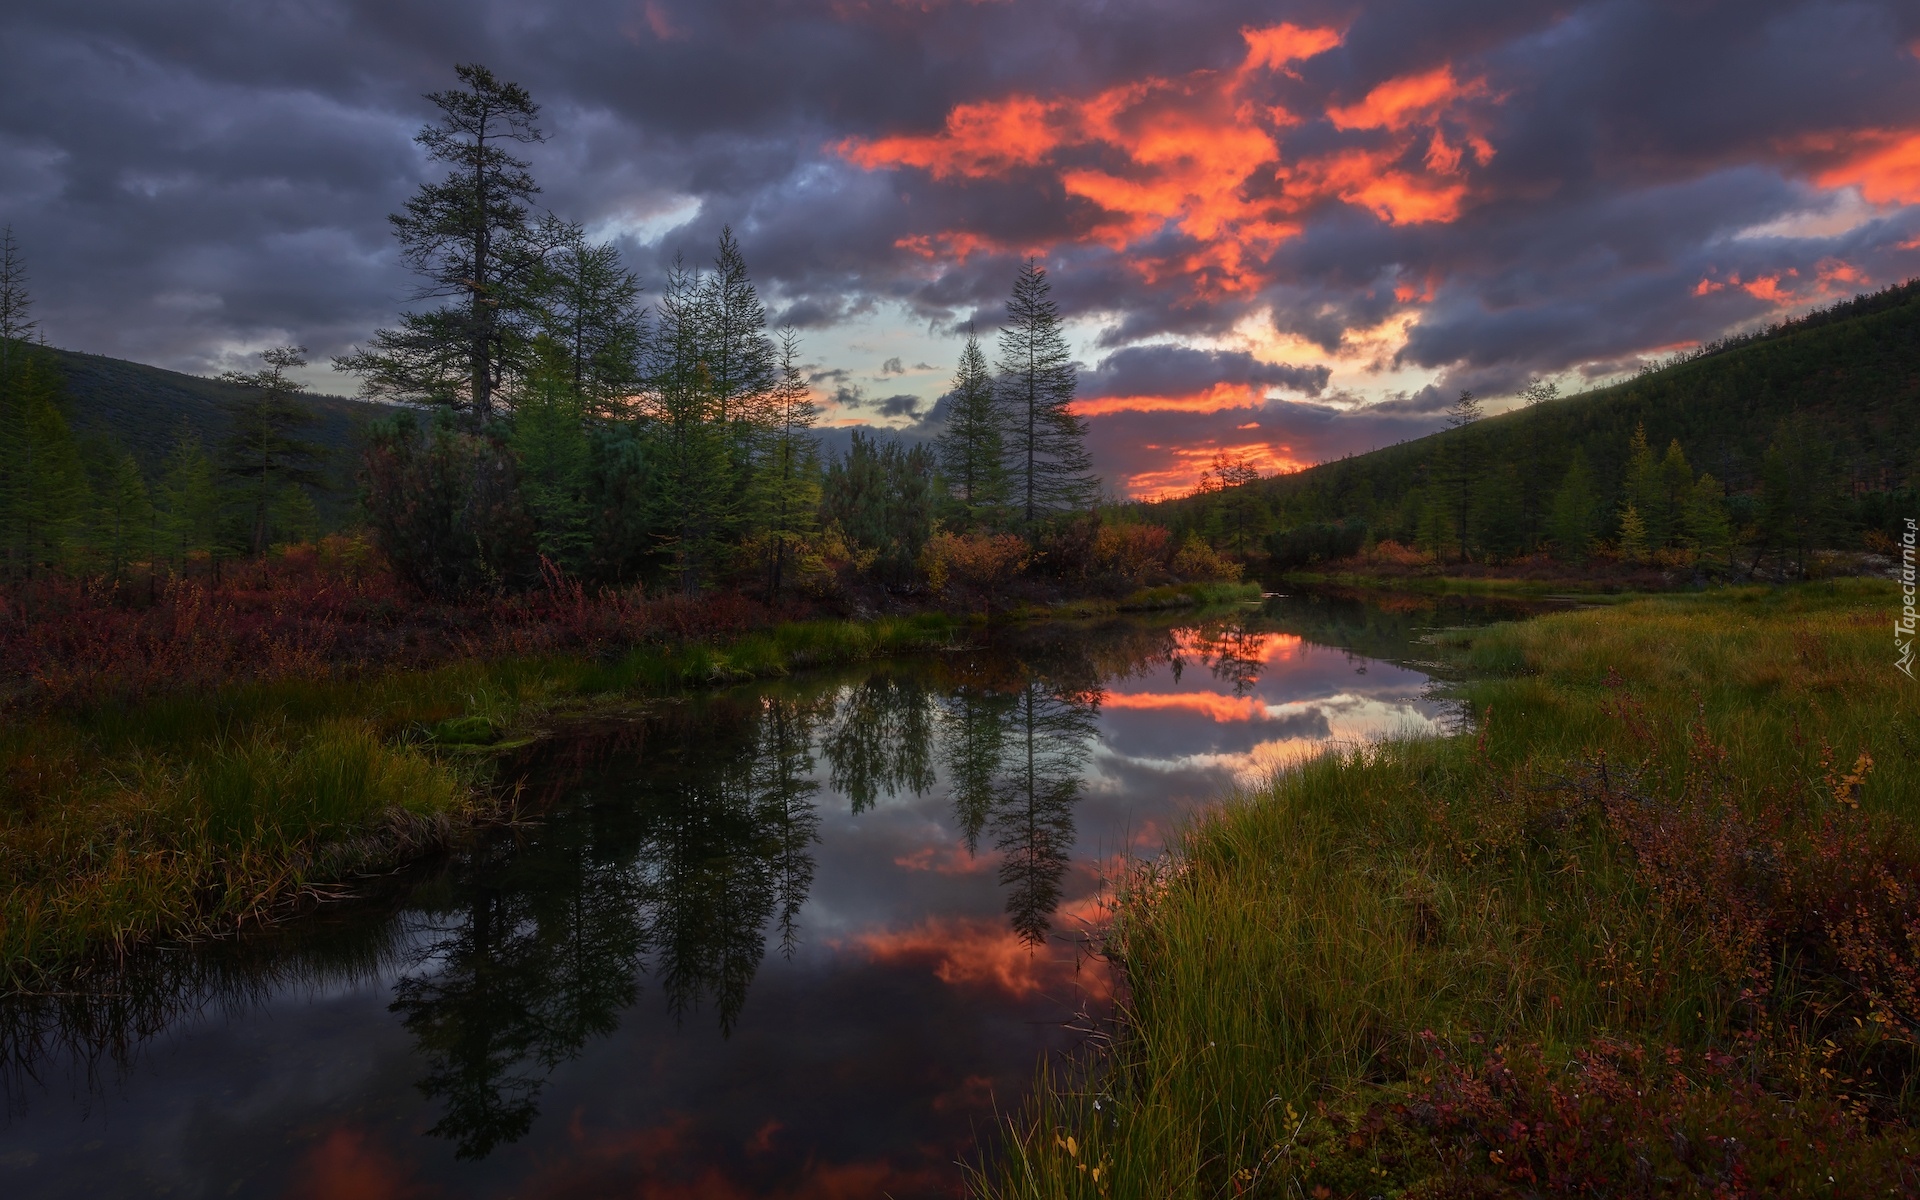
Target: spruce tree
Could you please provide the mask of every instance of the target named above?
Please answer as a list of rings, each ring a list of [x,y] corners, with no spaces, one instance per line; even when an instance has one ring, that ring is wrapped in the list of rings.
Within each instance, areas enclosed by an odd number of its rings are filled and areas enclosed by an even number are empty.
[[[246,513],[248,550],[255,558],[264,553],[270,540],[272,515],[282,489],[291,486],[320,487],[325,483],[318,468],[324,451],[298,434],[316,421],[313,412],[297,398],[306,386],[290,377],[287,372],[306,365],[304,346],[281,346],[262,353],[265,369],[254,373],[226,372],[220,378],[243,389],[228,405],[232,426],[223,448],[223,472],[240,483]]]
[[[1008,307],[1008,321],[1000,333],[997,390],[1004,414],[1006,469],[1012,502],[1022,525],[1031,532],[1043,517],[1088,506],[1097,492],[1097,481],[1091,476],[1091,460],[1085,448],[1086,422],[1071,410],[1077,382],[1058,307],[1050,297],[1050,285],[1037,260],[1028,259],[1017,278]]]
[[[506,145],[542,142],[537,107],[520,85],[498,79],[483,65],[456,66],[460,87],[427,95],[441,115],[414,138],[432,161],[447,166],[446,177],[422,185],[403,211],[389,216],[405,262],[423,281],[414,299],[447,301],[430,311],[403,314],[398,327],[376,331],[369,348],[334,360],[339,369],[362,376],[366,395],[466,408],[483,424],[492,418],[501,389],[519,361],[536,312],[542,264],[547,252],[566,239],[568,227],[558,222],[534,222],[530,216],[531,199],[539,190],[526,163],[510,154]]]
[[[1006,441],[1003,428],[1005,412],[996,401],[992,377],[977,337],[970,331],[952,384],[946,425],[938,440],[939,461],[964,525],[971,526],[989,525],[1006,501],[1006,483],[1003,458]]]
[[[1730,566],[1733,541],[1732,525],[1725,503],[1723,486],[1711,474],[1703,473],[1694,483],[1688,495],[1685,510],[1685,525],[1689,542],[1705,559],[1726,560]]]

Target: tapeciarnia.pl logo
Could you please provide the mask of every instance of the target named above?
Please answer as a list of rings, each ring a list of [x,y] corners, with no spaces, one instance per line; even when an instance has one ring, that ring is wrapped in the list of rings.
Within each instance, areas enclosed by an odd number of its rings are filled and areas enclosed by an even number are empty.
[[[1902,541],[1902,568],[1900,574],[1903,607],[1895,623],[1895,638],[1897,654],[1896,667],[1910,678],[1914,679],[1914,642],[1916,629],[1916,536],[1920,531],[1914,518],[1906,518]]]

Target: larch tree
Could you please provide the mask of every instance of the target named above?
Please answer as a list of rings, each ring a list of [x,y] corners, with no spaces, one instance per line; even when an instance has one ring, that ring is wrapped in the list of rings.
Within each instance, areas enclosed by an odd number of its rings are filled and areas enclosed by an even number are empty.
[[[592,415],[620,417],[638,389],[641,360],[646,333],[644,309],[639,305],[640,285],[634,274],[623,266],[616,245],[589,243],[578,225],[568,225],[560,239],[561,245],[545,257],[540,284],[540,326],[546,337],[563,350],[572,388]]]
[[[1008,306],[1008,321],[999,335],[997,393],[1004,415],[1006,468],[1011,502],[1029,532],[1045,516],[1090,505],[1098,489],[1085,443],[1086,424],[1071,408],[1077,384],[1058,306],[1050,297],[1050,285],[1037,260],[1029,259],[1018,274]]]
[[[727,497],[734,516],[741,514],[753,485],[756,444],[769,425],[768,402],[778,377],[775,348],[766,331],[766,311],[752,282],[741,250],[730,226],[722,231],[712,272],[704,277],[698,290],[700,353],[714,398],[715,414],[727,444]]]
[[[970,331],[952,384],[946,424],[938,439],[939,462],[954,500],[968,526],[988,524],[1006,501],[1006,483],[1003,459],[1005,444],[1003,410],[996,400],[993,379],[977,337]]]
[[[701,280],[677,260],[670,270],[660,296],[657,319],[649,347],[647,381],[642,407],[652,445],[653,478],[651,523],[682,592],[697,593],[720,552],[722,531],[729,511],[728,450],[713,379],[703,351]]]
[[[389,217],[405,263],[423,280],[414,299],[446,301],[430,311],[403,314],[397,327],[376,331],[368,348],[336,359],[337,368],[361,376],[366,395],[466,408],[483,425],[492,419],[502,389],[522,354],[537,313],[538,288],[546,254],[565,241],[570,227],[558,221],[533,221],[529,205],[539,190],[526,162],[513,156],[508,146],[545,140],[536,122],[539,110],[524,87],[497,79],[484,65],[464,64],[455,68],[461,86],[426,96],[441,115],[414,138],[431,160],[449,168],[443,179],[423,184],[402,212]]]
[[[263,352],[264,369],[253,373],[227,372],[220,378],[243,389],[228,406],[232,425],[224,444],[222,470],[241,483],[246,495],[249,552],[256,558],[265,551],[269,541],[272,512],[282,490],[289,487],[318,487],[324,484],[319,470],[323,449],[298,435],[316,420],[310,408],[298,398],[306,387],[287,373],[306,364],[304,346],[281,346]]]

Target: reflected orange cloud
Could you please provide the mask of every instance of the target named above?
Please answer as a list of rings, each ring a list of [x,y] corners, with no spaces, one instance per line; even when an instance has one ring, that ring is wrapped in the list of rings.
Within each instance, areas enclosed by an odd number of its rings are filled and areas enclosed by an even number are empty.
[[[1256,661],[1264,665],[1297,656],[1307,644],[1300,636],[1276,632],[1252,634],[1240,633],[1224,637],[1216,636],[1194,629],[1175,630],[1172,636],[1178,653],[1184,656],[1204,659],[1227,653],[1238,659]]]
[[[1184,711],[1201,714],[1218,723],[1228,723],[1264,720],[1267,715],[1265,704],[1252,698],[1238,698],[1209,692],[1179,693],[1110,693],[1103,702],[1102,708],[1119,710]]]
[[[970,855],[961,844],[949,842],[940,844],[924,846],[908,854],[894,858],[894,865],[911,871],[928,871],[945,876],[959,876],[986,873],[995,869],[999,863],[998,852],[988,849]]]
[[[429,1191],[411,1178],[412,1171],[395,1157],[373,1143],[364,1132],[344,1127],[333,1130],[325,1139],[304,1156],[292,1187],[286,1193],[288,1200],[396,1200],[437,1194],[437,1189]]]
[[[1231,71],[1200,70],[1175,78],[1151,76],[1084,96],[1047,99],[1025,94],[955,105],[938,132],[844,139],[833,148],[865,170],[917,168],[938,181],[1004,178],[1022,171],[1049,171],[1067,195],[1088,202],[1075,240],[1127,252],[1172,229],[1191,243],[1175,253],[1137,255],[1129,264],[1150,282],[1178,277],[1200,296],[1246,292],[1260,285],[1263,265],[1282,243],[1300,234],[1304,209],[1337,198],[1399,225],[1457,218],[1469,193],[1463,170],[1491,159],[1494,149],[1472,124],[1444,128],[1463,104],[1490,96],[1484,79],[1459,80],[1450,63],[1381,83],[1354,105],[1327,109],[1326,118],[1340,131],[1369,135],[1362,144],[1288,163],[1279,136],[1304,118],[1261,93],[1274,74],[1294,75],[1289,66],[1341,45],[1341,31],[1282,24],[1240,31],[1246,47],[1241,64]],[[902,247],[923,255],[949,250],[959,258],[990,243],[962,229],[902,238]]]
[[[626,1131],[593,1131],[586,1128],[582,1114],[576,1111],[568,1129],[570,1154],[549,1165],[517,1193],[538,1198],[620,1194],[640,1196],[650,1200],[854,1200],[879,1195],[936,1194],[951,1185],[940,1166],[909,1167],[884,1161],[826,1162],[808,1160],[795,1178],[775,1185],[733,1177],[727,1154],[702,1137],[691,1118],[678,1114],[655,1126]],[[770,1139],[782,1127],[778,1121],[767,1121],[748,1145],[749,1152],[762,1137]]]
[[[954,987],[994,989],[1019,999],[1046,990],[1075,987],[1095,998],[1106,998],[1112,987],[1103,970],[1091,968],[1076,970],[1076,963],[1030,947],[1002,920],[932,917],[906,930],[871,930],[854,936],[849,943],[879,964],[926,964],[940,981]]]

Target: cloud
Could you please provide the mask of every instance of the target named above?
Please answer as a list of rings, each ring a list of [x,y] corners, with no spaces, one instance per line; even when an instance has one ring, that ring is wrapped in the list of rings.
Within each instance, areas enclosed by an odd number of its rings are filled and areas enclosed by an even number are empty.
[[[391,321],[413,292],[385,221],[433,171],[411,140],[455,62],[481,61],[532,89],[552,139],[529,151],[546,206],[616,241],[650,287],[678,252],[703,262],[723,224],[733,224],[776,319],[833,350],[829,420],[938,421],[939,356],[914,338],[998,324],[1018,259],[1040,254],[1092,369],[1084,380],[1100,470],[1170,488],[1223,447],[1256,445],[1272,469],[1410,435],[1433,400],[1466,387],[1495,396],[1536,375],[1589,376],[1920,271],[1920,10],[1896,0],[1622,3],[1617,0],[1379,0],[1294,7],[1286,24],[1255,0],[1195,6],[848,0],[583,0],[575,5],[417,0],[399,10],[328,0],[293,7],[18,0],[0,44],[0,217],[24,244],[47,336],[58,344],[209,373],[276,342],[301,341],[322,361]],[[853,383],[894,380],[877,402]]]
[[[1331,372],[1324,366],[1307,367],[1263,362],[1244,351],[1201,350],[1179,345],[1157,344],[1123,349],[1107,356],[1096,370],[1083,375],[1075,410],[1086,417],[1128,410],[1170,410],[1206,412],[1263,401],[1269,389],[1283,389],[1317,396],[1326,386]]]

